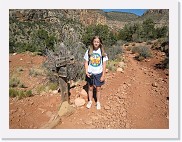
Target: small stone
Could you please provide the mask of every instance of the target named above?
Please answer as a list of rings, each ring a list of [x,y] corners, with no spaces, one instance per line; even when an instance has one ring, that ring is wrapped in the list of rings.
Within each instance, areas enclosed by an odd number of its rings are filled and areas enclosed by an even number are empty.
[[[57,94],[58,92],[58,90],[53,90],[52,92],[53,94]]]
[[[104,107],[105,110],[110,110],[111,109],[110,106],[106,105]]]
[[[153,83],[152,84],[153,87],[158,87],[157,83],[155,82]]]
[[[123,72],[123,69],[121,68],[117,68],[117,72]]]

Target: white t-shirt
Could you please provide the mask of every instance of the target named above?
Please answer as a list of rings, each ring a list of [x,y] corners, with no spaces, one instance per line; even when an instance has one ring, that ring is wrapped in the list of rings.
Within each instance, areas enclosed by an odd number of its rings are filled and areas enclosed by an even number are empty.
[[[84,59],[87,61],[89,61],[88,72],[94,74],[100,74],[103,70],[102,64],[102,60],[101,49],[100,48],[97,50],[93,50],[93,52],[90,56],[90,60],[88,60],[88,49],[86,52],[84,56]],[[108,57],[106,56],[104,57],[103,58],[103,62],[107,61],[108,59]]]

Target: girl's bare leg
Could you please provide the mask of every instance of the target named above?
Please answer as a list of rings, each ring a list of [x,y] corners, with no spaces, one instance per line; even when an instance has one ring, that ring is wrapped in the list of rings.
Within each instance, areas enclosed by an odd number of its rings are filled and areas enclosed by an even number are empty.
[[[100,102],[101,94],[100,95],[101,87],[96,87],[97,95],[96,94],[97,98],[97,102]]]
[[[93,86],[89,86],[91,85],[87,86],[89,87],[88,93],[89,97],[89,101],[92,101],[93,97]]]

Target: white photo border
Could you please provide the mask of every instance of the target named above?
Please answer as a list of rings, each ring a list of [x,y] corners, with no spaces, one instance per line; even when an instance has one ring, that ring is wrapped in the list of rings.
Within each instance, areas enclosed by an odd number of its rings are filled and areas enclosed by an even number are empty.
[[[30,138],[41,139],[171,139],[175,140],[179,139],[179,100],[179,79],[178,75],[179,75],[178,46],[179,42],[178,31],[178,0],[128,0],[124,1],[118,0],[77,0],[66,0],[62,1],[58,0],[46,0],[42,1],[32,0],[9,0],[7,1],[1,1],[0,8],[0,17],[2,17],[0,28],[1,37],[0,48],[0,63],[1,67],[0,71],[1,79],[4,81],[1,83],[2,91],[0,102],[2,106],[0,107],[1,111],[1,123],[2,139],[26,139]],[[9,76],[9,9],[169,9],[169,44],[170,48],[169,52],[169,94],[170,98],[169,105],[169,129],[9,129]]]

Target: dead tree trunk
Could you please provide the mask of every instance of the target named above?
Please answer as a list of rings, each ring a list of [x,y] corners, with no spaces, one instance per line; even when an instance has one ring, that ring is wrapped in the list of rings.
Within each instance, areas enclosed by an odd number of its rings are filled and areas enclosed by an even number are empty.
[[[61,100],[60,107],[59,109],[57,118],[60,118],[61,116],[65,115],[69,115],[73,113],[74,111],[73,107],[68,104],[70,103],[69,96],[68,78],[68,70],[67,66],[71,64],[74,64],[74,56],[70,55],[70,52],[67,52],[62,49],[65,49],[66,51],[66,48],[60,48],[60,51],[56,53],[52,52],[54,51],[47,50],[48,61],[49,61],[51,69],[54,73],[54,75],[56,75],[59,85],[60,92],[61,96]],[[52,121],[51,123],[48,125],[52,125]],[[56,123],[57,121],[57,119],[56,118]]]
[[[68,91],[68,87],[67,78],[65,77],[59,77],[59,84],[61,96],[61,100],[62,102],[67,101],[69,102]]]

